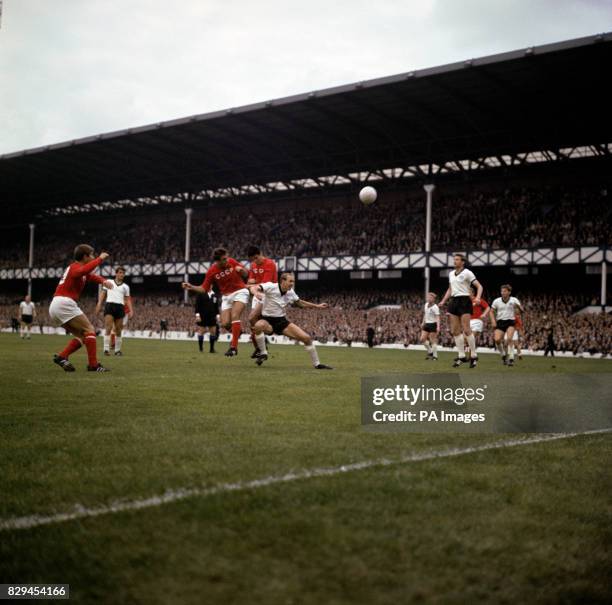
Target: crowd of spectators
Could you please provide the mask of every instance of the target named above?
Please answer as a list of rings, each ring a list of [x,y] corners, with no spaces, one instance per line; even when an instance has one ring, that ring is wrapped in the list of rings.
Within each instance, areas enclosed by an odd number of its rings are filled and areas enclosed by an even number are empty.
[[[270,256],[319,256],[382,253],[399,253],[422,250],[424,246],[424,205],[421,198],[403,197],[396,192],[393,197],[383,195],[373,206],[365,207],[355,200],[336,200],[317,205],[306,200],[296,208],[283,205],[249,205],[225,209],[196,209],[193,214],[191,260],[209,260],[213,247],[224,244],[236,257],[243,258],[248,245],[255,242]],[[555,245],[595,245],[612,243],[612,208],[607,187],[590,188],[565,187],[533,189],[508,189],[504,191],[478,191],[460,195],[438,194],[434,202],[432,232],[433,250],[468,249],[498,249]],[[95,219],[76,228],[40,226],[35,245],[35,266],[60,266],[68,262],[74,244],[84,241],[111,252],[114,263],[148,263],[180,261],[184,258],[184,214],[178,210],[172,213],[120,218],[112,225]],[[27,267],[27,240],[20,243],[8,238],[0,247],[0,267]]]
[[[301,290],[302,298],[316,302],[326,301],[330,307],[325,310],[289,309],[288,316],[321,342],[336,342],[348,344],[365,341],[368,328],[374,328],[375,344],[395,343],[407,347],[417,344],[422,320],[422,299],[420,293],[400,291],[315,291]],[[580,314],[576,312],[592,302],[583,296],[555,293],[521,293],[521,300],[526,312],[524,319],[525,329],[523,349],[536,351],[544,349],[552,332],[557,350],[581,354],[586,353],[612,355],[612,314],[602,312]],[[193,333],[196,324],[192,303],[184,304],[181,292],[174,295],[160,294],[134,298],[135,316],[129,320],[129,329],[143,331],[155,336],[160,330],[160,321],[166,321],[169,330]],[[0,299],[0,327],[8,327],[17,315],[17,300]],[[86,297],[81,302],[81,307],[98,328],[102,328],[102,316],[95,314],[95,299]],[[440,343],[445,346],[453,346],[447,318],[443,312],[441,324]],[[39,301],[37,322],[40,326],[51,325],[47,313],[48,301]],[[488,322],[480,341],[481,346],[493,348],[492,333]],[[246,314],[243,318],[243,331],[250,332]]]

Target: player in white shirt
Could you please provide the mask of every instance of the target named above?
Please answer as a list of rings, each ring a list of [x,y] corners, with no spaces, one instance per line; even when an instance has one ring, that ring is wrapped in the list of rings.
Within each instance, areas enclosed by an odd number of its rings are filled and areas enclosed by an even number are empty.
[[[423,317],[421,328],[420,342],[426,347],[428,353],[426,359],[437,361],[438,357],[437,350],[438,334],[440,330],[440,310],[436,303],[437,295],[430,291],[427,295],[427,300],[424,306]]]
[[[324,309],[329,306],[325,303],[317,304],[308,302],[300,299],[293,289],[295,282],[295,275],[290,272],[283,272],[280,276],[279,282],[266,282],[247,286],[254,296],[262,297],[261,319],[256,322],[253,328],[259,351],[256,361],[257,365],[261,365],[268,358],[266,346],[265,334],[274,334],[283,335],[303,343],[310,356],[315,369],[330,371],[331,367],[320,363],[316,349],[311,337],[297,325],[287,320],[286,313],[286,307],[292,305],[302,308],[309,308]]]
[[[514,366],[514,342],[513,338],[515,331],[516,316],[522,312],[522,308],[519,300],[515,297],[511,296],[512,288],[508,283],[501,286],[501,297],[496,298],[491,305],[492,312],[491,317],[492,326],[494,329],[494,335],[495,345],[502,358],[504,365]]]
[[[36,311],[35,304],[31,299],[31,295],[26,295],[24,301],[21,301],[19,305],[20,337],[30,339],[31,337],[30,331],[33,321],[36,317]]]
[[[466,257],[458,252],[454,257],[454,268],[449,274],[449,286],[440,304],[441,308],[449,299],[448,311],[450,318],[450,326],[458,351],[458,356],[454,359],[453,367],[458,367],[467,361],[465,353],[465,342],[467,341],[470,353],[470,368],[476,367],[478,359],[475,339],[470,326],[470,321],[473,308],[473,304],[480,304],[483,288],[472,271],[465,267]],[[476,290],[476,295],[473,302],[471,296],[473,286]]]
[[[104,344],[104,355],[110,356],[111,331],[115,333],[115,356],[122,356],[122,337],[123,321],[126,314],[125,306],[129,308],[128,317],[133,317],[133,307],[131,303],[130,288],[124,281],[125,275],[125,269],[117,266],[114,280],[112,280],[114,287],[110,290],[104,287],[101,289],[96,310],[99,313],[104,303],[104,321],[105,325]]]

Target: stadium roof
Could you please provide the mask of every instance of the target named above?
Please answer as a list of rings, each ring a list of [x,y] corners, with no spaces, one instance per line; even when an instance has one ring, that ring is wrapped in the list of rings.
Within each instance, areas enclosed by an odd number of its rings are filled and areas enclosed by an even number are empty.
[[[612,70],[612,32],[594,36],[499,54],[225,110],[89,137],[0,156],[0,193],[4,218],[24,217],[118,204],[136,199],[155,201],[186,199],[192,194],[207,197],[297,189],[312,186],[326,186],[364,180],[426,175],[477,165],[496,166],[511,165],[518,155],[564,160],[578,148],[590,150],[585,154],[609,157],[612,146],[612,119],[605,81]]]

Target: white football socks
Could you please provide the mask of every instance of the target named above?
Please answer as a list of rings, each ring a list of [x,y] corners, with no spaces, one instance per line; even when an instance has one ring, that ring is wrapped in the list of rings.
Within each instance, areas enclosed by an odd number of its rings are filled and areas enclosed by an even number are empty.
[[[460,335],[454,337],[454,338],[458,352],[458,357],[461,358],[465,358],[465,342],[464,335],[462,334],[458,334]]]
[[[109,352],[110,350],[110,342],[111,338],[110,335],[106,335],[106,333],[103,337],[103,349],[105,352]]]
[[[255,339],[260,353],[263,354],[267,355],[266,340],[265,335],[262,331],[262,333],[258,334],[255,335]]]
[[[475,337],[473,333],[468,336],[467,337],[467,341],[470,352],[470,357],[473,358],[477,357],[476,346]]]
[[[305,345],[305,348],[308,352],[311,358],[312,363],[315,367],[319,365],[320,363],[316,349],[313,343],[310,345]]]
[[[115,341],[115,352],[117,352],[121,351],[122,339],[122,337],[118,336],[116,336]]]

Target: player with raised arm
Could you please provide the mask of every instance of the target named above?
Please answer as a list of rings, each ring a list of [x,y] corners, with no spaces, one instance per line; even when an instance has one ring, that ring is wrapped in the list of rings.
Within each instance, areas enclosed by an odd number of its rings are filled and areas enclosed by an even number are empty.
[[[69,356],[76,351],[84,344],[87,350],[88,360],[87,371],[104,372],[109,371],[98,362],[96,354],[96,335],[92,324],[79,307],[77,303],[86,284],[90,282],[101,284],[110,289],[114,287],[113,282],[105,279],[97,274],[92,273],[109,255],[105,251],[95,258],[93,246],[81,244],[74,249],[74,262],[66,269],[55,291],[53,299],[49,307],[49,315],[52,320],[74,336],[63,350],[54,356],[53,362],[69,373],[76,370],[69,360]]]
[[[216,283],[222,295],[221,312],[221,324],[227,330],[231,330],[231,344],[225,355],[229,357],[238,355],[238,344],[241,331],[241,323],[240,318],[249,301],[249,291],[245,284],[248,277],[248,272],[239,262],[228,256],[227,250],[223,248],[216,248],[213,253],[213,262],[208,270],[201,286],[195,286],[186,282],[182,282],[182,287],[187,290],[202,293],[210,291],[214,283]]]
[[[104,312],[105,334],[103,339],[104,355],[109,356],[111,343],[112,333],[114,332],[115,336],[114,351],[115,356],[122,356],[122,333],[125,315],[126,315],[126,305],[129,310],[127,316],[133,315],[129,285],[124,282],[125,274],[125,269],[117,266],[112,290],[102,287],[96,308],[96,313],[99,313],[104,305]]]
[[[35,304],[32,300],[30,295],[26,295],[25,299],[19,303],[19,329],[20,337],[30,339],[31,337],[30,332],[33,321],[36,317],[36,308]]]
[[[453,367],[457,367],[466,362],[465,349],[465,342],[467,341],[470,353],[470,368],[476,367],[478,359],[475,340],[470,325],[470,320],[474,304],[479,304],[481,299],[483,289],[473,272],[465,267],[467,257],[459,252],[453,255],[454,269],[449,272],[449,286],[440,304],[441,308],[449,299],[448,312],[450,316],[450,326],[458,351],[458,356],[454,359]],[[470,296],[472,287],[476,287],[476,295],[473,302]]]
[[[301,300],[294,291],[295,277],[292,272],[283,272],[278,282],[267,282],[249,286],[249,289],[254,296],[263,296],[261,317],[255,324],[253,329],[257,340],[257,344],[260,352],[257,357],[256,362],[260,367],[268,358],[266,346],[265,335],[274,333],[279,335],[283,335],[303,343],[310,356],[314,368],[320,370],[332,370],[330,366],[320,363],[316,349],[311,337],[297,325],[287,320],[286,313],[286,306],[292,305],[302,308],[309,308],[324,309],[329,307],[326,303],[317,304]]]
[[[500,290],[501,296],[495,299],[491,305],[492,313],[492,326],[494,329],[494,335],[495,345],[502,358],[504,365],[510,366],[514,366],[514,344],[513,337],[515,330],[515,324],[516,316],[523,311],[519,300],[515,297],[511,296],[512,288],[510,284],[503,284]]]
[[[249,246],[247,252],[247,256],[250,263],[250,268],[248,276],[248,285],[270,282],[278,282],[277,266],[275,261],[262,255],[260,248],[257,246]],[[254,325],[261,317],[261,301],[258,297],[254,296],[251,302],[251,311],[249,315],[249,320],[251,327],[251,339],[255,348],[252,358],[257,358],[259,350],[253,330]]]
[[[437,361],[438,357],[437,350],[438,334],[440,330],[440,310],[436,303],[437,295],[430,291],[427,295],[427,300],[424,306],[424,313],[421,328],[420,342],[426,347],[427,351],[426,360],[432,360]]]

